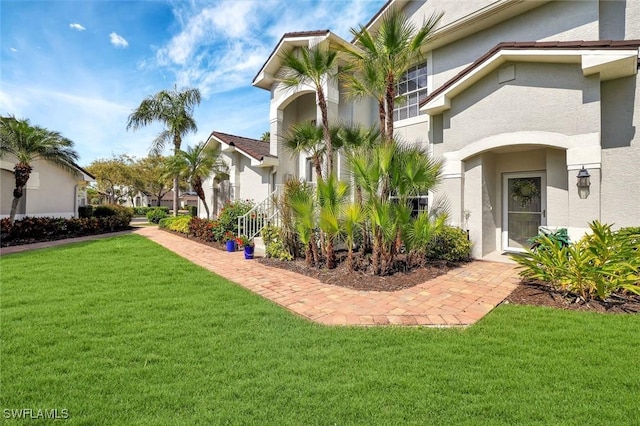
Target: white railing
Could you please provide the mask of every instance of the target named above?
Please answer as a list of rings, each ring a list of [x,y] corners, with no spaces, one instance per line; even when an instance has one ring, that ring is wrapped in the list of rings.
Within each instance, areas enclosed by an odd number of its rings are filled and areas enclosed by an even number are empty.
[[[277,207],[277,199],[282,193],[283,185],[276,185],[276,189],[266,198],[255,206],[243,216],[238,217],[238,235],[243,235],[251,239],[257,236],[264,227],[268,225],[272,225],[279,226],[280,222],[279,211]]]

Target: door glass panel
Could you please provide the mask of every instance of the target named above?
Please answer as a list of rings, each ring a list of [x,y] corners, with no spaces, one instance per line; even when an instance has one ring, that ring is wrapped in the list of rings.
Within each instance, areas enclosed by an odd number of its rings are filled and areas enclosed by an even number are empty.
[[[508,198],[508,246],[511,248],[526,248],[530,246],[527,240],[538,234],[538,229],[542,224],[542,186],[541,177],[528,177],[524,178],[510,178],[507,180],[508,186],[507,190]]]

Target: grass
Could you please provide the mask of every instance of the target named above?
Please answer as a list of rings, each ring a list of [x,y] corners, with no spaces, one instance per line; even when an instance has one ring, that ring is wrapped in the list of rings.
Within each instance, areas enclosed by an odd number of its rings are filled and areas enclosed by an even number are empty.
[[[1,374],[0,409],[67,409],[71,419],[80,424],[574,424],[633,424],[640,408],[640,374],[636,362],[640,345],[640,316],[602,315],[508,305],[499,307],[480,323],[467,329],[377,328],[326,327],[312,324],[134,234],[114,238],[1,257]]]

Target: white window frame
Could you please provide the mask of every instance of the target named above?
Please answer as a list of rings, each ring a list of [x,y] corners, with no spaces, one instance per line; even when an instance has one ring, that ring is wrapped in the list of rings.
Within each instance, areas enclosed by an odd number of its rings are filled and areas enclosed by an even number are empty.
[[[420,101],[426,97],[428,93],[429,81],[428,62],[424,62],[408,69],[396,85],[396,97],[394,105],[394,122],[400,121],[416,117],[420,115],[419,107]]]

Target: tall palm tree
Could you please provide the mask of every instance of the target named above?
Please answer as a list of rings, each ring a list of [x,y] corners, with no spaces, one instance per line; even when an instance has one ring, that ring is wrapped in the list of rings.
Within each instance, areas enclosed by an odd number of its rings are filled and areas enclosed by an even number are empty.
[[[14,223],[18,204],[24,193],[24,189],[32,171],[32,163],[39,160],[44,160],[72,173],[77,171],[75,163],[79,156],[73,148],[74,143],[57,132],[48,130],[38,126],[31,126],[28,119],[17,119],[13,116],[7,117],[0,117],[0,157],[9,154],[15,157],[17,162],[14,168],[15,186],[9,220]]]
[[[311,48],[304,47],[292,50],[282,57],[283,66],[279,80],[289,87],[297,87],[303,85],[309,85],[313,87],[315,91],[321,113],[322,129],[327,152],[327,163],[329,174],[333,169],[333,147],[330,135],[330,130],[328,116],[328,110],[324,88],[324,84],[330,80],[336,79],[338,74],[337,57],[337,52],[318,46]]]
[[[173,142],[174,148],[174,156],[178,153],[181,147],[182,138],[188,133],[197,131],[197,126],[193,114],[195,106],[201,103],[201,92],[196,88],[187,88],[181,91],[175,87],[171,90],[163,90],[144,99],[138,107],[129,115],[127,129],[132,128],[136,130],[155,122],[161,122],[166,128],[153,140],[151,148],[152,153],[159,154],[165,147],[168,142]],[[179,176],[175,175],[173,185],[174,196],[173,203],[174,216],[178,213]]]
[[[431,38],[435,28],[443,14],[435,13],[419,27],[415,26],[403,12],[398,10],[389,10],[383,17],[380,25],[374,33],[364,26],[350,30],[355,38],[355,42],[361,50],[347,50],[352,59],[352,66],[362,76],[368,77],[364,81],[371,84],[365,89],[380,102],[379,94],[384,94],[385,117],[386,123],[382,129],[387,142],[393,138],[393,113],[396,94],[395,89],[398,79],[412,66],[422,58],[424,48]]]
[[[177,174],[187,180],[202,202],[205,209],[207,218],[210,218],[210,212],[202,186],[203,180],[207,178],[212,172],[216,174],[227,172],[227,167],[220,158],[220,151],[206,146],[206,142],[201,142],[194,147],[187,147],[186,151],[180,150],[174,157],[169,160],[169,170]]]

